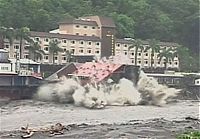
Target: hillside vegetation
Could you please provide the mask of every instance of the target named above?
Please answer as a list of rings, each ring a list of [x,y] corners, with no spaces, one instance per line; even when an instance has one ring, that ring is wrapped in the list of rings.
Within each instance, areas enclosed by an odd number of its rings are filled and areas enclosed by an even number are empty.
[[[189,47],[193,52],[197,52],[198,47],[198,43],[199,35],[198,37],[199,21],[199,0],[0,0],[0,25],[8,27],[18,28],[26,26],[36,31],[48,31],[57,27],[57,23],[62,20],[66,18],[74,17],[74,18],[87,15],[99,15],[112,17],[114,19],[117,26],[118,33],[117,36],[121,38],[126,37],[132,37],[144,39],[149,39],[154,38],[163,41],[168,41],[177,42],[181,44]]]

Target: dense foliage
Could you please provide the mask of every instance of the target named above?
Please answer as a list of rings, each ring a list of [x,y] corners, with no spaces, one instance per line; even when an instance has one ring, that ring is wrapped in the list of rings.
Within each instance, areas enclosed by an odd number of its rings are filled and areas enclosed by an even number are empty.
[[[88,15],[100,15],[113,17],[118,27],[118,37],[134,37],[142,39],[150,39],[154,38],[161,41],[168,41],[177,42],[184,45],[189,47],[193,52],[197,52],[198,48],[198,43],[199,35],[198,37],[199,19],[199,0],[0,0],[0,25],[9,27],[18,28],[26,26],[31,28],[31,30],[40,31],[48,31],[57,27],[57,23],[63,19],[71,17],[78,17]]]
[[[200,139],[200,131],[193,131],[189,132],[190,131],[186,132],[178,136],[177,135],[177,139]]]

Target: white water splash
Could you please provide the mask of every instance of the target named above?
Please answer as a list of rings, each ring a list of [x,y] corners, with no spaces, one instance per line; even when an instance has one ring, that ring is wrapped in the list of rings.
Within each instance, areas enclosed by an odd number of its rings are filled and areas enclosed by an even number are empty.
[[[113,84],[113,80],[109,79],[102,84],[95,85],[89,84],[85,86],[81,86],[78,80],[72,79],[67,79],[63,77],[60,82],[54,84],[44,85],[40,87],[37,94],[37,98],[48,101],[55,101],[64,103],[65,102],[72,102],[78,106],[83,106],[89,108],[102,108],[108,105],[135,105],[139,104],[158,105],[162,105],[167,103],[169,98],[176,96],[179,91],[173,88],[168,88],[167,86],[161,85],[154,79],[147,77],[141,70],[140,78],[136,87],[134,85],[132,81],[122,78],[118,84]],[[132,64],[128,56],[122,54],[122,55],[113,56],[108,59],[104,58],[98,59],[97,57],[96,60],[100,63],[105,63]]]
[[[68,79],[64,78],[59,82],[54,84],[46,85],[41,86],[38,91],[37,96],[40,100],[50,101],[67,102],[74,102],[75,105],[79,106],[83,106],[89,108],[102,108],[106,106],[107,105],[135,105],[139,103],[141,101],[140,94],[135,88],[132,82],[126,79],[120,79],[119,84],[107,85],[100,84],[95,86],[93,85],[89,85],[89,84],[84,87],[79,84],[78,82],[73,79]]]
[[[142,70],[140,73],[139,80],[137,86],[138,91],[141,93],[142,100],[141,103],[144,104],[157,105],[161,106],[165,104],[172,98],[178,95],[179,92],[180,94],[180,90],[173,88],[168,88],[167,86],[159,84],[158,83],[156,80],[156,79],[148,77],[147,76]]]
[[[41,86],[38,91],[37,96],[41,100],[61,102],[73,102],[77,106],[83,106],[89,108],[103,108],[109,105],[135,105],[139,104],[156,105],[160,106],[167,103],[170,98],[174,97],[181,91],[173,88],[169,88],[166,86],[158,84],[158,83],[155,79],[147,77],[144,72],[140,72],[140,78],[138,82],[137,89],[136,89],[131,81],[124,78],[121,79],[118,84],[114,84],[110,85],[106,84],[93,85],[89,84],[85,86],[81,86],[77,80],[73,79],[69,79],[63,78],[60,82],[53,84],[49,84]]]

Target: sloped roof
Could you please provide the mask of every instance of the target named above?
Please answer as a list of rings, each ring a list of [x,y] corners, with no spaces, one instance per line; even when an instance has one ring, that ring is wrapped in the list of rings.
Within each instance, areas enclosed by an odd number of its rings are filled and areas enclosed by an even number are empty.
[[[116,27],[114,21],[113,22],[112,18],[107,17],[99,16],[100,21],[103,27]]]
[[[85,62],[87,63],[83,64],[79,67],[78,68],[73,74],[73,75],[77,76],[88,77],[92,80],[91,81],[95,82],[99,82],[106,78],[114,72],[123,65],[121,64],[106,63],[94,62]]]
[[[79,19],[69,19],[59,22],[59,24],[77,24],[84,25],[97,26],[97,23],[94,21],[90,21]]]
[[[20,62],[22,64],[30,64],[39,65],[41,64],[30,59],[20,59],[19,63]],[[12,63],[16,63],[16,59],[9,59]]]
[[[75,35],[63,34],[53,33],[43,32],[39,32],[31,31],[31,36],[34,37],[41,37],[56,38],[64,39],[75,40],[85,40],[96,41],[100,41],[100,38],[95,36],[83,36]]]
[[[178,45],[177,43],[169,42],[159,42],[158,44],[161,46],[174,46],[174,47]],[[116,39],[116,43],[120,43],[129,44],[133,43],[129,40],[123,39]],[[148,44],[147,45],[150,43],[146,40],[142,40],[143,45],[144,44]]]
[[[80,18],[87,19],[92,19],[90,20],[98,19],[99,20],[102,27],[110,27],[115,28],[116,26],[112,18],[108,17],[100,16],[84,16],[86,17],[82,17]]]

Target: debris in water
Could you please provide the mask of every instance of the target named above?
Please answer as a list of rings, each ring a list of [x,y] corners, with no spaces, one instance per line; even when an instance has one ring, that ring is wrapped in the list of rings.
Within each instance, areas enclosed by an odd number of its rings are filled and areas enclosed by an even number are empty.
[[[46,132],[50,133],[51,136],[63,134],[64,133],[63,130],[66,129],[61,123],[55,123],[57,124],[50,126],[52,127],[42,128],[37,129],[31,128],[29,128],[28,125],[25,127],[21,127],[21,131],[24,133],[26,133],[26,135],[23,135],[20,137],[25,138],[29,138],[34,135],[35,132]]]

